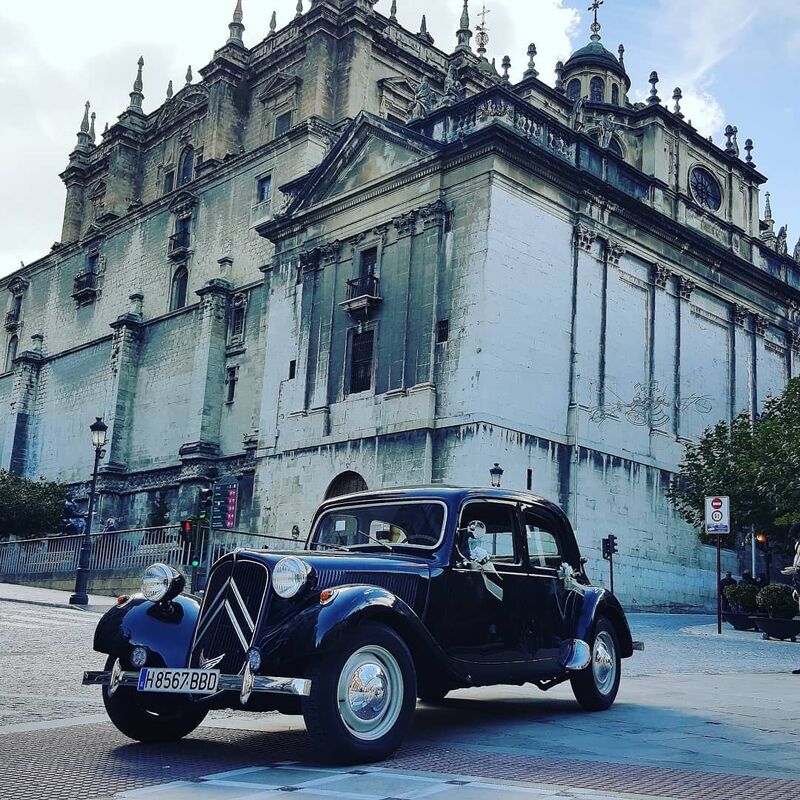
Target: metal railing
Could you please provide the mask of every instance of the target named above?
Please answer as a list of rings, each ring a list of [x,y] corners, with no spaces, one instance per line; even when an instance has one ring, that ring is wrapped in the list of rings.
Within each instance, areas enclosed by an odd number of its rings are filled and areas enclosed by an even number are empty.
[[[98,277],[96,273],[89,271],[80,273],[74,277],[73,295],[79,295],[85,293],[97,291],[97,279]]]
[[[347,282],[347,300],[349,301],[359,297],[380,297],[379,290],[379,281],[378,277],[372,274],[367,274]]]
[[[180,231],[169,237],[169,252],[171,253],[188,250],[190,246],[190,233],[187,229],[183,231]]]
[[[152,528],[134,529],[92,534],[92,549],[90,571],[124,571],[142,569],[157,561],[179,566],[189,565],[192,555],[204,564],[210,542],[212,561],[237,548],[264,549],[297,549],[303,546],[305,540],[239,531],[213,531],[210,537],[202,530],[197,551],[181,535],[179,526],[162,526]],[[83,538],[82,534],[0,542],[0,576],[24,577],[45,573],[72,573],[77,569]]]
[[[20,319],[20,312],[16,310],[11,310],[6,313],[5,320],[5,327],[11,327],[16,326]]]

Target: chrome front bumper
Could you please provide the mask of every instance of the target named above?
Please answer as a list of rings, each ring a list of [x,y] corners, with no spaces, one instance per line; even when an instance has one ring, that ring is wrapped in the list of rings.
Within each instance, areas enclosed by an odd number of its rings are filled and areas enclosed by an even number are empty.
[[[311,681],[303,678],[272,677],[252,674],[248,665],[243,675],[222,674],[219,678],[218,691],[233,691],[239,693],[243,703],[247,702],[251,693],[271,693],[302,697],[308,696],[311,691]],[[134,688],[138,686],[140,671],[122,671],[117,660],[112,671],[84,671],[82,685],[92,685],[109,686],[112,694],[120,686]]]

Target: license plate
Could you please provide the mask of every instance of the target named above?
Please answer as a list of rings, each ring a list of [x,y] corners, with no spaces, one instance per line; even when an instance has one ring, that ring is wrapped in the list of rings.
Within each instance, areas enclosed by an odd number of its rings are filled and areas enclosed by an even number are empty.
[[[137,690],[141,692],[156,692],[198,694],[210,694],[216,692],[219,684],[220,670],[184,669],[154,668],[145,668],[140,671]]]

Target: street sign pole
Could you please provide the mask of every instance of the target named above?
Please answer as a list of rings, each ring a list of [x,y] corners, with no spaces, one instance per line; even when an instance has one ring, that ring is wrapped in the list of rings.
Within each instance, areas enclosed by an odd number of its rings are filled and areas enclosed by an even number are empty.
[[[721,536],[731,533],[730,524],[730,502],[728,496],[711,496],[705,498],[705,528],[707,534],[716,536],[716,574],[717,620],[718,635],[722,634],[722,596],[721,583],[722,577],[721,554]]]

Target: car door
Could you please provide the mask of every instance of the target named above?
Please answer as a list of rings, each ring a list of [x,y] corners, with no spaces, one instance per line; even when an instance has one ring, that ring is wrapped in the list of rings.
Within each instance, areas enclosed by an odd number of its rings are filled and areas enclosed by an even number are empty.
[[[461,509],[448,589],[446,624],[443,634],[443,646],[449,657],[455,660],[477,664],[504,664],[530,660],[525,651],[525,635],[527,614],[525,599],[526,583],[529,577],[524,561],[524,549],[516,506],[511,502],[479,499],[468,501]],[[468,535],[467,530],[472,522],[483,523],[486,532],[478,537]]]
[[[567,592],[558,574],[561,564],[573,557],[568,551],[568,541],[558,521],[545,510],[532,506],[523,506],[521,510],[521,523],[524,533],[528,567],[528,582],[527,593],[529,614],[526,648],[540,667],[549,667],[556,664],[559,658],[562,644],[567,635]]]

